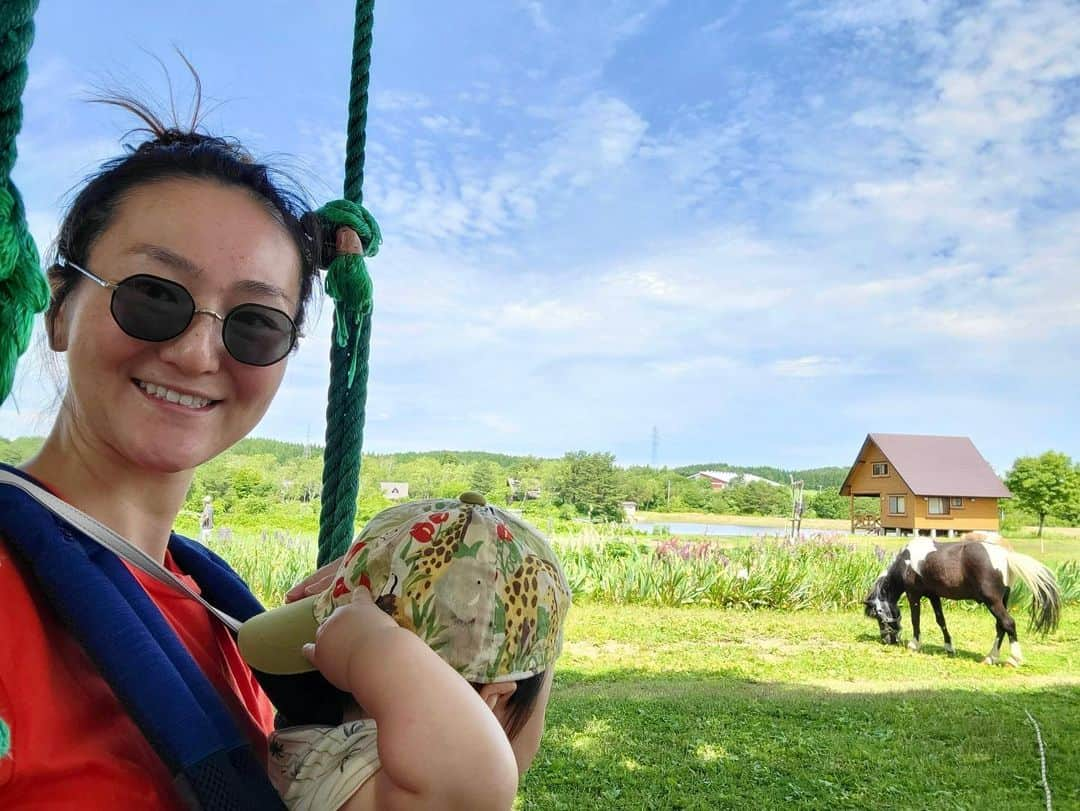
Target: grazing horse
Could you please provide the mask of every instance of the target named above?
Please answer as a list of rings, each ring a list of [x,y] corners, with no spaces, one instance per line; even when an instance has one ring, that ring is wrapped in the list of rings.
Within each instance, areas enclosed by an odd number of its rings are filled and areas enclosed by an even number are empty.
[[[996,638],[984,664],[997,664],[1004,635],[1009,634],[1011,652],[1006,664],[1017,666],[1023,661],[1014,621],[1006,608],[1012,585],[1016,580],[1023,582],[1032,594],[1030,628],[1043,635],[1057,627],[1060,613],[1061,596],[1054,574],[1039,561],[1005,547],[995,533],[970,533],[958,542],[940,543],[928,538],[918,538],[905,546],[878,579],[864,602],[866,615],[878,620],[882,643],[899,644],[901,614],[897,600],[906,593],[911,610],[913,638],[907,646],[913,650],[920,649],[920,609],[922,596],[928,597],[944,637],[945,649],[950,656],[956,653],[942,613],[941,598],[974,600],[986,606],[996,619]]]

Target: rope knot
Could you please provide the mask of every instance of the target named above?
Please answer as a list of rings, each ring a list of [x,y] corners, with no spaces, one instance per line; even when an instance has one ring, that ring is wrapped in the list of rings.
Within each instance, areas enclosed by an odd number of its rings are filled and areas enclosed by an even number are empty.
[[[375,219],[362,205],[346,200],[337,200],[325,205],[316,212],[323,230],[335,235],[335,254],[327,269],[325,284],[326,293],[335,301],[334,320],[334,339],[338,346],[347,349],[349,360],[348,387],[352,385],[359,353],[357,344],[362,320],[371,313],[373,304],[373,284],[364,258],[376,256],[382,240],[380,229]]]

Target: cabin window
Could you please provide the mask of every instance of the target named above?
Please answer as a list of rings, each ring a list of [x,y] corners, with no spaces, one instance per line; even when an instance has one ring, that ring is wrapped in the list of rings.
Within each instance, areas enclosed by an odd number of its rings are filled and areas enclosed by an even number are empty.
[[[878,477],[887,476],[889,473],[888,464],[884,462],[875,462],[872,466],[872,476]]]
[[[906,513],[905,495],[890,495],[888,505],[890,515],[902,515]]]
[[[928,497],[928,515],[935,516],[949,515],[949,507],[948,500],[943,497]]]
[[[963,497],[951,497],[951,508],[963,508],[964,504]]]

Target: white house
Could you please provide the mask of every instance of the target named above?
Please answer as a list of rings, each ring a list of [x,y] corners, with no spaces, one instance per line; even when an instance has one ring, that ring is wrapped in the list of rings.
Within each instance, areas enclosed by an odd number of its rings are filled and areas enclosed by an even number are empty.
[[[407,482],[380,482],[379,485],[383,496],[391,500],[404,500],[409,498],[409,486]]]
[[[740,480],[745,483],[756,482],[762,482],[775,486],[783,487],[784,485],[774,481],[752,474],[729,471],[717,471],[705,470],[693,474],[688,478],[695,479],[704,479],[709,482],[713,490],[722,490],[729,486],[736,480]]]

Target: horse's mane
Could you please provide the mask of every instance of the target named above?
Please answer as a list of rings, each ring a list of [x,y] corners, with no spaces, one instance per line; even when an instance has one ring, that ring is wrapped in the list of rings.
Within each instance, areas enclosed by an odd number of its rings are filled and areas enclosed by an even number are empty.
[[[872,587],[864,602],[866,616],[872,618],[877,616],[875,602],[881,598],[884,585],[889,575],[888,569],[877,578]]]

